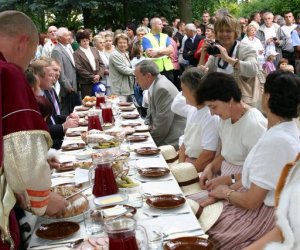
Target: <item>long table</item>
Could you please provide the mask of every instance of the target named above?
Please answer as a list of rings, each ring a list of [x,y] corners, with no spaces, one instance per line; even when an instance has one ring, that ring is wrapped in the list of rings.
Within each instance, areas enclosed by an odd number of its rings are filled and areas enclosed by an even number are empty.
[[[161,226],[165,234],[171,234],[170,236],[165,238],[164,240],[175,238],[181,236],[200,236],[204,235],[200,225],[187,202],[183,206],[168,210],[161,210],[153,208],[146,204],[144,198],[142,206],[137,208],[137,212],[134,217],[138,224],[145,226],[146,228],[150,225],[156,225]],[[142,177],[133,170],[134,175],[129,176],[136,182],[140,183],[141,189],[143,193],[148,195],[169,194],[176,194],[183,195],[181,190],[172,174],[163,177],[152,179]],[[153,156],[138,156],[133,150],[138,148],[147,146],[152,147],[156,147],[155,143],[152,138],[149,132],[139,133],[137,134],[146,134],[149,136],[146,142],[129,143],[125,141],[121,146],[122,149],[130,150],[130,160],[129,165],[136,168],[157,167],[169,167],[161,154]],[[39,238],[34,232],[31,238],[29,247],[39,245],[44,247],[31,249],[47,249],[49,243],[59,243],[72,240],[79,238],[87,239],[90,236],[86,234],[84,221],[80,221],[80,230],[75,234],[63,240],[58,241],[46,240]],[[116,100],[113,103],[113,108],[115,112],[116,124],[118,126],[125,122],[138,122],[144,125],[144,120],[140,118],[132,120],[123,120],[120,115]],[[38,218],[35,227],[35,231],[42,224],[48,223],[52,221],[41,217]],[[85,192],[89,198],[91,206],[94,206],[93,201],[93,195],[91,195],[91,189]],[[60,177],[56,177],[60,174],[53,173],[53,182],[59,183]],[[68,174],[61,174],[61,180],[63,183],[65,178],[70,180],[70,177],[62,177]],[[183,231],[193,231],[189,232],[176,234],[176,232],[181,232]],[[67,153],[71,157],[73,156],[71,151]],[[57,249],[69,249],[60,247]],[[129,113],[137,113],[136,109],[135,111]],[[131,202],[129,194],[129,203]],[[71,139],[66,137],[65,140]],[[60,154],[64,154],[64,152],[60,152]]]

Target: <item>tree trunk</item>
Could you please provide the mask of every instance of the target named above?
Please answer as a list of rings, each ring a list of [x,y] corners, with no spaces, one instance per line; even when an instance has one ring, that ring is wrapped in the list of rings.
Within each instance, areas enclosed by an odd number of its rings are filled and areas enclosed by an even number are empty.
[[[123,15],[124,21],[123,19],[124,28],[126,27],[128,20],[129,12],[128,14],[129,6],[129,1],[127,0],[123,0]]]
[[[178,0],[178,4],[179,14],[180,20],[187,23],[191,22],[192,18],[192,0]]]
[[[82,10],[83,18],[83,23],[85,28],[93,28],[93,22],[91,18],[91,9],[87,8],[83,8]]]

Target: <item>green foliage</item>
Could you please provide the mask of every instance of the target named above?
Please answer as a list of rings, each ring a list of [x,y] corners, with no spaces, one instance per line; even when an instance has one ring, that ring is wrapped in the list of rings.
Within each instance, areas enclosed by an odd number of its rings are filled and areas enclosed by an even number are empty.
[[[228,9],[233,15],[238,15],[239,11],[239,5],[238,5],[236,0],[217,0],[219,1],[213,0],[193,0],[192,3],[193,14],[193,18],[196,19],[201,20],[202,14],[204,10],[205,10],[209,11],[211,15],[215,15],[214,14],[217,9],[224,8]]]
[[[257,0],[251,0],[251,2],[241,4],[240,7],[239,15],[242,16],[250,16],[251,13],[255,11],[267,10],[273,12],[271,13],[283,15],[283,12],[290,10],[294,13],[295,17],[299,12],[300,14],[300,0],[283,0],[285,1],[279,0],[263,0],[265,1]]]
[[[53,24],[60,26],[66,26],[74,29],[84,26],[91,28],[101,29],[110,26],[114,29],[119,28],[124,28],[127,21],[134,21],[138,24],[144,16],[150,17],[157,16],[164,16],[171,22],[172,18],[179,16],[177,0],[83,0],[0,0],[0,10],[15,9],[22,11],[29,15],[34,21],[41,31],[45,31],[48,25]],[[252,0],[238,5],[236,0],[192,0],[193,19],[201,20],[202,14],[204,10],[208,10],[213,15],[218,8],[227,8],[233,14],[237,16],[248,16],[254,11],[267,9],[277,14],[287,10],[292,10],[295,16],[300,12],[300,0]]]

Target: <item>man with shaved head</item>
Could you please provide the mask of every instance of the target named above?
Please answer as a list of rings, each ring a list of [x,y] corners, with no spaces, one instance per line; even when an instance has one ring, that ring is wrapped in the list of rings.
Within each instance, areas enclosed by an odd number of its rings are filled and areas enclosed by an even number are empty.
[[[165,75],[173,83],[173,65],[169,56],[173,53],[173,49],[170,38],[166,34],[162,33],[162,29],[163,25],[162,20],[159,18],[155,17],[150,20],[151,31],[144,36],[142,40],[142,46],[144,50],[146,57],[151,58],[155,62],[159,69],[160,74]]]
[[[36,27],[30,18],[21,12],[15,11],[5,11],[0,13],[0,93],[1,101],[0,114],[1,118],[0,123],[0,158],[1,162],[0,171],[0,249],[19,249],[20,240],[17,222],[13,209],[17,197],[20,205],[35,214],[40,215],[46,214],[50,216],[61,214],[65,208],[66,202],[62,197],[50,192],[51,183],[50,174],[50,168],[47,161],[47,153],[52,142],[45,123],[40,113],[33,93],[26,80],[23,72],[34,57],[38,41],[38,33]]]

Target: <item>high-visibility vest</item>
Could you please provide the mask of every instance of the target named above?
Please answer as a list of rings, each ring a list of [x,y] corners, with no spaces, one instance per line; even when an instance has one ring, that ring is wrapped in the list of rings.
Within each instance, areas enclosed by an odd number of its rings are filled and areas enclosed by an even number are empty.
[[[150,40],[150,42],[153,48],[167,47],[166,46],[166,44],[168,36],[166,34],[162,33],[158,34],[160,35],[160,39],[158,42],[158,39],[150,32],[143,36]],[[154,59],[155,64],[156,63],[158,67],[160,72],[164,70],[166,71],[173,70],[173,65],[171,60],[170,57],[164,57],[162,58]],[[145,55],[147,58],[146,52]]]

